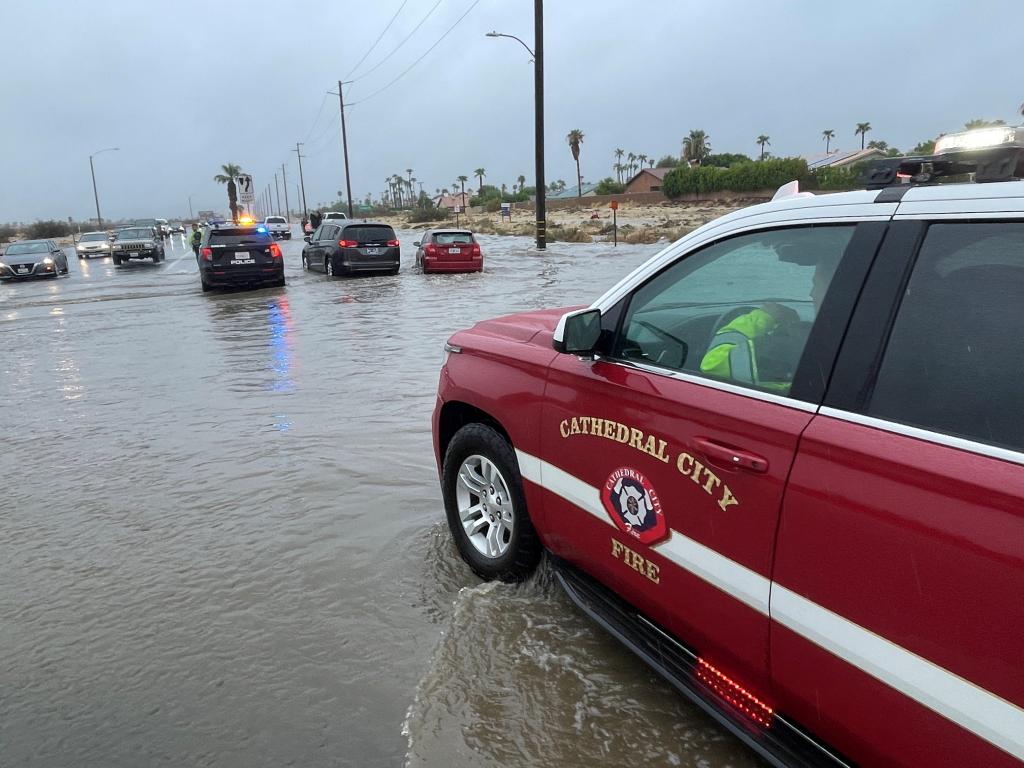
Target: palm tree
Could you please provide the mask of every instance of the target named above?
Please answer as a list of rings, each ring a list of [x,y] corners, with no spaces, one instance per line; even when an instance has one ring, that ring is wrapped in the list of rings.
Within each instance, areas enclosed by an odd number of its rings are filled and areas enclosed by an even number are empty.
[[[630,152],[627,155],[627,162],[628,176],[631,176],[634,171],[635,164],[637,157],[636,153]]]
[[[682,154],[683,158],[698,166],[710,154],[711,150],[709,138],[704,130],[691,130],[688,136],[684,139]]]
[[[466,200],[465,195],[465,182],[468,181],[468,177],[464,175],[459,175],[457,178],[461,188],[462,199],[461,204],[465,204]]]
[[[519,187],[519,192],[521,193],[524,191],[526,179],[524,175],[519,175],[517,180]]]
[[[756,142],[761,148],[760,160],[764,160],[765,151],[765,147],[770,145],[770,136],[762,134],[757,137]]]
[[[830,144],[831,140],[834,138],[835,134],[834,130],[830,129],[827,129],[822,132],[822,138],[826,141],[826,154],[829,154]]]
[[[616,162],[613,168],[617,175],[618,182],[622,184],[622,175],[626,167],[621,163]]]
[[[625,153],[623,149],[617,147],[614,152],[617,161],[616,165],[617,173],[619,173],[618,180],[621,184],[621,174],[625,167],[620,163]]]
[[[567,185],[565,181],[560,179],[556,182],[558,187],[558,191],[561,192],[565,190]]]
[[[233,221],[237,219],[238,211],[236,182],[242,171],[241,167],[233,163],[229,163],[221,166],[222,173],[218,174],[214,176],[214,181],[218,183],[226,184],[230,210]]]
[[[566,138],[577,167],[578,191],[578,197],[582,198],[582,180],[579,161],[580,147],[584,139],[584,135],[582,131],[578,129],[574,129],[569,132]]]
[[[858,123],[855,131],[855,135],[860,135],[862,143],[862,151],[865,147],[866,133],[873,129],[872,128],[869,122],[861,122],[863,123]]]
[[[646,164],[649,159],[646,154],[639,154],[638,157],[639,165],[639,169],[642,170],[644,165]]]
[[[475,170],[473,175],[479,179],[479,187],[478,194],[482,194],[483,180],[486,174],[485,168],[479,168]]]

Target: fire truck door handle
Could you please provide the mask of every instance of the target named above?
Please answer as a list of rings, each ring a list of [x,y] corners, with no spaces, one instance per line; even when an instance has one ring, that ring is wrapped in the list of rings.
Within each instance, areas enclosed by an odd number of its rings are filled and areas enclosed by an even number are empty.
[[[718,443],[708,438],[699,437],[695,439],[695,444],[706,457],[721,465],[744,469],[759,473],[765,473],[768,469],[768,460],[757,454]]]

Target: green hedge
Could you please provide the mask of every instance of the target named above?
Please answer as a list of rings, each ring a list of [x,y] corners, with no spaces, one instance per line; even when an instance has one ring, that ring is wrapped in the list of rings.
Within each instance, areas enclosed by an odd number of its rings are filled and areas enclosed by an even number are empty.
[[[679,167],[666,174],[662,187],[663,192],[671,199],[687,194],[707,194],[721,191],[744,192],[774,189],[795,179],[805,179],[808,174],[806,162],[800,158],[780,158],[761,161],[739,163],[728,168],[706,167]]]

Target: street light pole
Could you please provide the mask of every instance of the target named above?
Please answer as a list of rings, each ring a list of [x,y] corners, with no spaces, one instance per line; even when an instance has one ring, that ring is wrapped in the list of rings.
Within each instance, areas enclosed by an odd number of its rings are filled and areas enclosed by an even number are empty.
[[[546,193],[544,151],[544,106],[543,73],[543,0],[535,0],[535,42],[534,53],[535,81],[535,143],[536,165],[536,183],[535,200],[537,249],[546,250]]]
[[[288,187],[285,163],[281,166],[285,198],[285,217],[288,224],[290,225],[290,206],[288,198]]]
[[[115,147],[113,148],[105,148],[93,153],[89,157],[90,167],[97,215],[98,229],[102,229],[102,220],[98,198],[98,194],[93,159],[97,155],[109,151],[117,151],[120,149]]]
[[[343,152],[345,167],[345,172],[346,188],[348,204],[348,215],[351,220],[354,216],[351,189],[346,127],[345,114],[345,106],[342,88],[343,82],[338,80],[338,91],[341,122],[341,126],[343,146]]]
[[[308,219],[308,212],[305,194],[303,173],[301,159],[304,157],[301,154],[301,149],[302,143],[297,142],[295,151],[296,151],[298,159],[298,165],[300,177],[301,193],[303,208],[303,214],[304,218]]]
[[[535,46],[532,51],[519,37],[494,31],[485,34],[489,37],[505,37],[518,41],[533,58],[535,73],[535,150],[536,164],[535,168],[536,182],[535,200],[536,222],[536,245],[539,250],[546,250],[546,190],[544,166],[544,104],[543,81],[543,0],[534,0],[535,21]]]
[[[188,197],[189,213],[189,217],[190,221],[195,219],[194,218],[192,204],[192,199],[193,195],[189,195]]]

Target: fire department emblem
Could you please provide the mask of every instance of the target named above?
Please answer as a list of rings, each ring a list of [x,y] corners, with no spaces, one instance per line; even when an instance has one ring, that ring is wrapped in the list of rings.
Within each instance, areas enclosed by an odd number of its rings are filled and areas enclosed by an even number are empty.
[[[645,475],[635,469],[624,467],[615,470],[607,479],[602,490],[602,502],[611,519],[620,530],[636,539],[641,543],[649,545],[663,539],[667,533],[667,526],[657,493]]]

